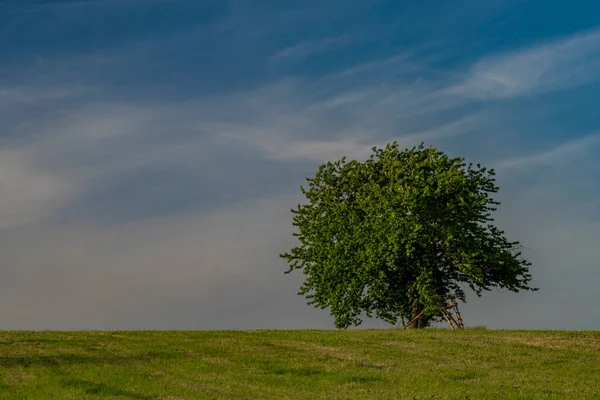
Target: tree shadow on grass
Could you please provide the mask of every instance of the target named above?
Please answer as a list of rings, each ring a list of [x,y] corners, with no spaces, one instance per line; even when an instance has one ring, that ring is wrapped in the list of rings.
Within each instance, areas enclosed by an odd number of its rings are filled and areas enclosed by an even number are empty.
[[[62,385],[82,392],[88,395],[111,396],[115,396],[119,398],[124,398],[142,400],[151,400],[158,399],[158,396],[148,395],[138,393],[111,386],[104,383],[99,383],[86,380],[76,379],[66,379],[60,381]]]
[[[58,344],[56,343],[64,344],[66,340],[62,339],[51,339],[40,337],[42,338],[20,338],[13,340],[2,338],[0,338],[0,345],[4,345],[11,346],[17,344],[28,344],[26,345],[35,344]]]
[[[151,400],[158,399],[158,396],[145,394],[113,385],[106,376],[103,383],[100,377],[94,380],[84,379],[77,377],[66,368],[76,365],[90,366],[99,365],[110,365],[115,366],[150,362],[171,356],[167,354],[153,353],[151,354],[116,355],[69,354],[47,355],[7,356],[0,356],[0,368],[44,368],[55,376],[56,382],[66,389],[75,390],[83,395],[105,396],[111,398],[118,398],[142,400]]]
[[[160,359],[171,358],[168,354],[153,353],[152,355],[146,354],[120,355],[101,355],[79,354],[40,355],[12,356],[0,356],[0,367],[8,368],[15,367],[56,367],[68,365],[83,364],[96,364],[100,365],[107,364],[122,364],[154,361]]]

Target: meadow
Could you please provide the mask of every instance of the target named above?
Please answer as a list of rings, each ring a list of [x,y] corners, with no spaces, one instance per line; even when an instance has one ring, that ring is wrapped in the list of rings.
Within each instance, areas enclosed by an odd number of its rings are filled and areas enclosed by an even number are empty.
[[[336,331],[325,330],[275,331],[193,331],[37,332],[10,331],[0,332],[0,399],[315,399],[575,399],[600,398],[600,332],[550,331],[496,331],[481,329],[454,331],[440,329],[408,330],[391,329]]]

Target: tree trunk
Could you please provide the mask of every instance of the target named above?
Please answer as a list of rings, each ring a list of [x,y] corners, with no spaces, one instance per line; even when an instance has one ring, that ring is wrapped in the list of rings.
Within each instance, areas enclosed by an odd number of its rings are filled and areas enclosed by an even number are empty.
[[[417,306],[413,306],[411,314],[411,321],[414,321],[410,324],[409,328],[412,329],[417,329],[424,328],[425,326],[422,316],[419,316],[422,312],[424,308],[422,305],[415,305]]]

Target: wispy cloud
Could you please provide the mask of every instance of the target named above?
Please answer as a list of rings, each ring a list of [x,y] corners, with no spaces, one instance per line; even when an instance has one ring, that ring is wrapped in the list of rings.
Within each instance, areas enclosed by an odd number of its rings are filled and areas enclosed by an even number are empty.
[[[404,61],[410,60],[411,54],[407,53],[407,54],[398,55],[390,57],[380,60],[365,62],[359,64],[345,69],[341,71],[337,72],[332,75],[332,78],[341,78],[346,77],[357,74],[381,69],[382,67],[395,66],[405,66],[400,64]]]
[[[506,159],[497,163],[498,169],[517,169],[536,165],[543,166],[558,166],[578,158],[582,152],[591,150],[595,146],[600,144],[600,134],[596,133],[584,137],[569,141],[559,146],[549,150],[521,157]]]
[[[296,58],[305,57],[324,52],[334,47],[348,44],[352,42],[352,39],[348,36],[340,36],[338,37],[333,37],[323,38],[312,41],[305,41],[285,48],[279,51],[271,57],[271,60],[278,60],[286,58]]]
[[[22,194],[24,201],[16,197],[4,206],[0,203],[0,226],[15,226],[33,216],[50,216],[62,207],[77,201],[90,184],[105,186],[123,174],[154,168],[174,166],[196,176],[201,157],[214,159],[216,152],[233,145],[256,153],[255,164],[271,161],[316,163],[343,156],[365,158],[373,147],[395,140],[408,147],[424,141],[441,145],[490,125],[485,116],[474,109],[463,109],[470,101],[450,93],[457,83],[447,76],[432,83],[396,80],[405,67],[412,71],[419,63],[403,56],[382,61],[368,61],[342,73],[309,80],[286,78],[249,91],[242,91],[172,103],[153,103],[99,100],[91,89],[88,100],[81,99],[81,90],[52,91],[50,87],[20,89],[6,88],[0,91],[0,106],[10,107],[10,99],[24,103],[39,103],[49,99],[74,97],[79,100],[55,115],[29,119],[26,129],[40,132],[32,139],[17,140],[13,154],[5,157],[5,169],[15,173],[3,179],[4,190]],[[513,168],[532,163],[542,164],[562,154],[574,154],[596,139],[589,137],[547,153],[501,161],[498,168]],[[600,34],[594,32],[531,50],[546,57],[559,46],[569,49],[575,54],[588,54]],[[38,195],[11,189],[17,182],[16,176],[40,190]],[[362,70],[377,75],[384,84],[354,79],[354,75]],[[532,56],[519,53],[511,58],[529,60]],[[12,204],[23,204],[23,210],[17,213]],[[18,137],[19,129],[14,127],[13,136]],[[10,211],[21,216],[8,218]],[[27,197],[41,199],[27,203]],[[399,67],[390,72],[390,64]],[[476,65],[486,65],[486,58]]]
[[[0,86],[0,108],[8,106],[14,106],[58,99],[63,98],[70,97],[82,92],[83,88],[78,89],[66,88],[44,88],[38,87],[34,89],[30,87],[9,87],[1,88]]]
[[[338,159],[344,156],[357,159],[366,159],[369,155],[373,146],[384,147],[390,140],[395,140],[402,146],[411,147],[424,141],[429,143],[468,134],[481,123],[478,116],[469,116],[445,123],[431,129],[413,132],[400,130],[396,131],[348,131],[346,137],[335,140],[319,139],[305,140],[271,134],[264,132],[237,134],[232,133],[243,131],[239,128],[224,130],[223,135],[232,139],[244,142],[253,147],[260,149],[268,158],[280,161],[305,160],[320,163],[334,159]]]
[[[467,78],[462,82],[449,88],[448,93],[480,99],[503,99],[540,92],[564,89],[600,79],[600,30],[594,30],[549,43],[502,54],[487,57],[478,62],[470,71]]]
[[[0,112],[17,113],[16,119],[22,121],[12,126],[6,126],[3,132],[4,138],[11,138],[0,151],[0,188],[5,194],[0,202],[0,230],[31,223],[41,223],[54,217],[61,210],[73,205],[93,186],[107,186],[124,175],[151,168],[166,168],[173,166],[192,168],[198,157],[203,157],[219,139],[205,134],[201,125],[193,118],[195,105],[187,105],[184,111],[167,104],[156,105],[100,101],[89,97],[81,99],[78,94],[74,95],[78,105],[66,94],[60,99],[68,102],[63,108],[55,104],[54,113],[40,112],[38,116],[30,116],[25,122],[22,114],[31,109],[40,110],[46,96],[46,88],[39,94],[29,91],[27,97],[28,103],[14,109],[10,104],[0,105]],[[176,121],[178,129],[187,131],[183,138],[169,137],[170,129]]]
[[[579,158],[591,163],[600,140],[597,134],[570,141],[553,149],[506,159],[502,155],[518,155],[518,135],[504,130],[496,103],[483,106],[480,100],[533,94],[595,80],[600,30],[501,55],[484,56],[462,75],[449,75],[408,49],[391,57],[375,52],[370,59],[307,79],[285,71],[286,62],[278,63],[277,79],[221,90],[216,94],[203,90],[162,92],[160,74],[151,74],[152,99],[135,90],[148,86],[121,84],[136,77],[119,75],[155,61],[171,85],[187,88],[191,81],[177,78],[178,69],[166,64],[175,47],[189,45],[184,51],[197,51],[197,37],[222,39],[236,49],[258,44],[265,32],[274,33],[288,22],[259,27],[260,11],[254,20],[238,15],[244,29],[241,35],[237,20],[215,33],[214,26],[178,33],[175,37],[128,41],[127,45],[87,57],[60,57],[14,74],[29,86],[0,86],[0,110],[3,132],[0,155],[0,251],[5,255],[0,305],[5,328],[226,328],[331,326],[326,313],[310,309],[295,293],[299,282],[280,274],[285,268],[276,255],[292,244],[289,207],[301,199],[289,195],[319,163],[344,156],[361,159],[369,155],[371,148],[395,140],[407,148],[422,141],[463,154],[468,151],[483,162],[491,158],[486,143],[492,143],[511,197],[514,208],[505,220],[516,236],[539,247],[547,243],[548,255],[533,254],[537,263],[558,274],[562,267],[555,262],[561,244],[577,250],[576,265],[583,270],[594,256],[583,239],[598,237],[599,227],[590,223],[582,228],[564,216],[556,221],[536,205],[544,199],[548,210],[559,214],[566,204],[555,197],[566,181],[542,182],[543,195],[516,181],[526,167],[560,164],[574,172]],[[326,37],[278,50],[262,46],[260,64],[272,54],[278,62],[310,56],[354,43],[350,37]],[[471,320],[500,325],[499,319],[487,320],[489,311],[482,310]],[[216,80],[219,70],[195,74],[194,79]],[[538,325],[544,320],[524,316],[519,327]],[[122,212],[115,223],[105,223],[115,209]],[[148,205],[157,206],[145,214],[135,214]],[[176,205],[183,200],[194,204],[188,209]],[[534,222],[522,229],[523,216]],[[107,69],[99,80],[94,69]],[[541,136],[536,141],[539,149],[547,139]],[[513,312],[502,309],[511,324]],[[2,81],[16,85],[8,74]]]
[[[218,151],[239,147],[256,154],[255,163],[300,161],[310,163],[346,156],[364,158],[374,145],[383,146],[387,140],[396,139],[410,146],[422,140],[437,139],[468,133],[475,119],[462,117],[438,120],[432,115],[447,99],[435,97],[436,87],[406,85],[397,83],[387,86],[366,85],[329,77],[310,82],[298,79],[285,79],[256,89],[172,103],[165,102],[119,101],[98,96],[103,91],[78,89],[57,91],[48,86],[16,89],[4,89],[0,106],[14,111],[14,100],[24,105],[15,112],[25,112],[30,107],[41,107],[50,99],[66,103],[54,103],[54,113],[36,115],[5,133],[15,137],[13,148],[27,158],[5,157],[5,169],[19,172],[20,181],[33,183],[29,187],[42,187],[41,181],[51,185],[35,196],[21,190],[13,190],[16,180],[6,177],[3,190],[14,192],[15,200],[0,207],[0,225],[13,227],[36,216],[40,221],[81,200],[90,186],[107,187],[124,175],[152,169],[175,167],[196,179],[206,179],[210,174],[199,166],[211,159],[218,159]],[[417,121],[416,109],[429,115],[428,127],[402,126],[412,120]],[[13,204],[30,204],[18,213],[21,217],[12,219],[6,216],[17,211]],[[28,203],[18,197],[39,197],[39,201]],[[26,136],[19,135],[25,128],[30,134]]]

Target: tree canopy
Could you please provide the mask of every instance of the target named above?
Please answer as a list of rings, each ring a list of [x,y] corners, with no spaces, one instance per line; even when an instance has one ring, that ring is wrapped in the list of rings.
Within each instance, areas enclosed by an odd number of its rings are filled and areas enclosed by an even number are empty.
[[[466,163],[464,158],[451,158],[434,147],[419,146],[401,151],[396,141],[381,149],[374,147],[370,158],[363,162],[344,158],[321,165],[313,178],[307,178],[308,188],[300,187],[307,201],[291,210],[299,244],[288,252],[280,255],[290,264],[286,273],[300,269],[306,276],[299,293],[307,298],[310,304],[323,309],[329,308],[338,329],[362,323],[361,315],[373,316],[393,324],[420,316],[412,323],[412,327],[422,327],[441,317],[440,308],[456,299],[466,302],[465,288],[470,287],[479,297],[484,290],[499,287],[512,291],[531,290],[530,263],[523,258],[519,242],[506,240],[504,232],[493,226],[492,214],[498,204],[491,196],[499,190],[495,183],[494,170]]]

